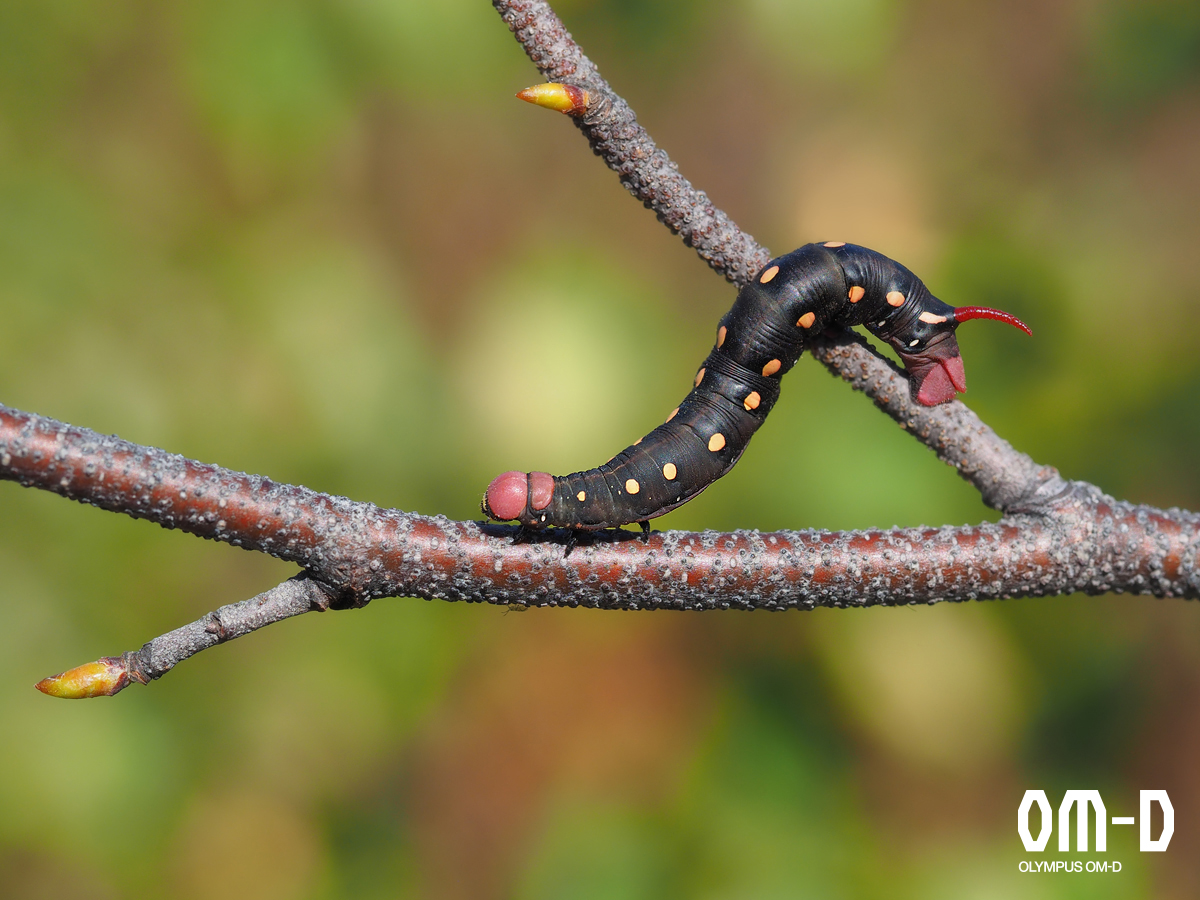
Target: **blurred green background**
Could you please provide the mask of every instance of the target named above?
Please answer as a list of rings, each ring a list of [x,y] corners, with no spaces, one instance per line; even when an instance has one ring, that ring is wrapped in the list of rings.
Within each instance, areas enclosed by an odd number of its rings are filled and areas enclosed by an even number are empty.
[[[292,566],[3,483],[0,505],[0,896],[15,898],[792,898],[1196,897],[1200,892],[1200,623],[1191,603],[1127,597],[1038,599],[917,609],[690,615],[534,611],[385,599],[360,612],[304,617],[194,658],[159,683],[106,700],[60,704],[32,690],[39,677],[127,648],[290,576]],[[473,519],[486,481],[509,467],[566,471],[593,466],[654,427],[684,394],[734,293],[627,195],[563,118],[512,99],[538,76],[486,0],[197,0],[190,2],[0,0],[0,397],[5,403],[200,459],[387,506]],[[1200,359],[1200,4],[1181,0],[740,0],[562,0],[567,26],[689,177],[776,254],[812,240],[855,240],[904,262],[950,303],[1000,305],[1029,321],[1037,336],[979,322],[961,330],[974,410],[1024,452],[1128,500],[1200,509]],[[738,469],[658,528],[834,528],[975,522],[994,516],[949,469],[817,365],[803,361]],[[1135,815],[1139,788],[1168,789],[1177,830],[1167,854],[1139,854],[1133,828],[1108,829],[1121,875],[1022,875],[1014,815],[1025,789],[1099,788],[1114,815]]]

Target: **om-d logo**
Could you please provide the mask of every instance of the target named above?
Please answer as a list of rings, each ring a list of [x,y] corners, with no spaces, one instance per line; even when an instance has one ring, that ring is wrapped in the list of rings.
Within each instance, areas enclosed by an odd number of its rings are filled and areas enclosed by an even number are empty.
[[[1106,852],[1106,828],[1110,821],[1114,825],[1129,825],[1140,824],[1140,850],[1144,852],[1161,852],[1166,850],[1174,831],[1174,814],[1173,807],[1165,790],[1140,790],[1140,810],[1138,818],[1113,816],[1110,820],[1098,790],[1067,790],[1058,809],[1058,848],[1060,852],[1070,851],[1071,809],[1076,811],[1076,851],[1087,852],[1089,843],[1088,836],[1089,807],[1095,810],[1095,851]],[[1043,852],[1048,842],[1055,823],[1050,804],[1043,790],[1027,790],[1018,811],[1018,831],[1025,848],[1028,852]],[[1151,810],[1154,803],[1158,803],[1163,815],[1163,829],[1157,838],[1151,838]],[[1030,811],[1036,802],[1041,814],[1040,830],[1036,840],[1031,834],[1029,825]]]

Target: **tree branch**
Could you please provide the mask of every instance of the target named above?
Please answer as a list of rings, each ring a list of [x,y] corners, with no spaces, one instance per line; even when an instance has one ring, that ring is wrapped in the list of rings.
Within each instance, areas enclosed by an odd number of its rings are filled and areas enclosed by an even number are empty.
[[[327,610],[333,604],[327,586],[305,575],[298,575],[251,599],[222,607],[189,624],[153,639],[137,651],[126,652],[119,657],[107,657],[42,680],[35,687],[50,695],[70,699],[113,695],[133,683],[145,684],[162,676],[180,662],[201,651],[244,635],[263,627],[306,612]]]
[[[530,606],[580,606],[608,609],[775,609],[910,604],[1066,593],[1138,592],[1163,596],[1200,597],[1200,515],[1117,502],[1086,482],[1069,482],[1012,448],[959,402],[929,409],[911,401],[907,380],[855,333],[824,336],[812,351],[828,368],[864,394],[977,488],[985,501],[1005,514],[996,525],[830,533],[817,531],[652,534],[645,542],[626,533],[591,534],[572,550],[553,532],[518,543],[515,528],[407,514],[209,465],[0,406],[0,478],[297,563],[304,573],[248,601],[230,605],[120,657],[108,657],[39,683],[48,694],[83,697],[115,693],[130,683],[151,681],[200,650],[302,612],[364,605],[376,597],[403,596]],[[623,184],[718,272],[742,285],[770,256],[682,176],[576,45],[548,5],[540,0],[492,0],[544,77],[586,89],[589,98],[576,123]]]
[[[567,553],[558,534],[539,535],[527,543],[513,543],[517,529],[403,513],[217,467],[0,406],[0,476],[110,510],[298,563],[307,575],[243,603],[234,604],[148,643],[139,652],[105,660],[111,691],[71,693],[82,676],[76,671],[42,683],[46,692],[79,697],[116,692],[131,682],[155,679],[195,652],[311,609],[358,607],[377,597],[400,596],[532,606],[560,606],[611,609],[776,609],[911,604],[1078,592],[1132,592],[1191,597],[1200,596],[1200,515],[1120,503],[1083,482],[1057,482],[1061,489],[994,525],[832,533],[816,531],[652,534],[645,543],[633,534],[599,533]]]
[[[494,6],[546,81],[575,85],[589,92],[586,111],[573,119],[593,150],[619,177],[622,184],[717,272],[739,287],[749,282],[772,256],[679,173],[677,165],[654,143],[624,99],[614,92],[568,32],[549,4],[543,0],[492,0]]]

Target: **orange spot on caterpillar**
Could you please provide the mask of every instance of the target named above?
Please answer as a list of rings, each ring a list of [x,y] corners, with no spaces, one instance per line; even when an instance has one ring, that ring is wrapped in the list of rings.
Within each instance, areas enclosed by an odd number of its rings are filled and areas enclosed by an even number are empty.
[[[680,408],[676,407],[667,418],[665,422],[670,422],[677,414]]]
[[[858,303],[865,295],[865,289],[860,286],[852,286],[849,291],[848,296],[851,303]]]
[[[827,248],[839,248],[845,246],[847,242],[841,241],[828,241],[830,242],[825,242],[823,246]]]
[[[727,329],[724,325],[718,329],[716,347],[721,348],[727,336]]]
[[[919,314],[919,320],[924,323],[929,324],[939,324],[947,321],[947,316],[937,315],[931,312],[926,311]]]
[[[891,306],[898,307],[904,304],[905,300],[904,294],[898,291],[891,291],[886,294],[886,302]]]
[[[811,328],[814,323],[816,318],[815,313],[810,311],[801,316],[797,322],[797,325],[806,329]]]
[[[779,272],[779,265],[774,265],[764,271],[760,278],[760,283],[769,283]]]
[[[726,444],[726,438],[720,433],[715,433],[708,442],[708,449],[712,452],[717,452],[724,448]]]
[[[706,370],[702,367],[697,374],[694,382],[694,386],[698,387],[703,380]]]
[[[582,502],[586,500],[586,491],[579,491],[576,496],[578,501]]]
[[[781,361],[777,359],[772,359],[762,368],[762,374],[764,377],[768,377],[778,372],[781,368]]]
[[[751,392],[745,399],[743,403],[744,408],[748,411],[758,408],[760,404],[761,398],[758,392]]]
[[[662,471],[665,478],[670,481],[675,479],[677,475],[677,467],[672,463],[666,463],[663,467]]]
[[[640,489],[639,483],[634,479],[628,479],[625,483],[625,488],[628,493],[632,495],[639,493]]]

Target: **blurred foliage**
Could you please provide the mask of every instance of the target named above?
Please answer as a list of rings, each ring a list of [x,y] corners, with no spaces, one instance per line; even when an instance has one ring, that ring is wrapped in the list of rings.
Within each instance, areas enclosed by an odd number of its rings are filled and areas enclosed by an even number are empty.
[[[192,659],[162,683],[101,702],[53,703],[30,687],[43,675],[126,648],[290,576],[290,566],[9,486],[0,487],[0,895],[7,897],[697,897],[1195,897],[1199,891],[1200,630],[1187,603],[1136,598],[1057,598],[917,609],[686,616],[507,611],[390,599],[358,612],[305,617]],[[381,504],[469,519],[490,476],[507,468],[584,469],[648,432],[683,395],[733,294],[624,192],[562,119],[511,100],[537,75],[484,0],[200,0],[190,3],[11,1],[0,5],[0,362],[3,402],[205,460]],[[776,253],[814,239],[853,239],[900,259],[950,303],[998,305],[1028,320],[1036,337],[977,322],[961,331],[974,409],[1021,450],[1129,500],[1199,508],[1200,372],[1193,349],[1200,323],[1200,6],[1193,0],[1067,2],[562,0],[566,24],[690,177]],[[838,528],[974,522],[996,515],[929,453],[813,364],[801,363],[768,425],[730,476],[659,524],[667,528]],[[1108,831],[1121,876],[1022,876],[1013,815],[1026,788],[1098,787],[1116,816],[1134,813],[1138,788],[1169,789],[1177,831],[1167,854],[1138,854],[1131,829]]]
[[[1156,95],[1183,86],[1194,86],[1200,74],[1200,6],[1189,0],[1108,0],[1098,23],[1098,34],[1092,46],[1097,94],[1101,99],[1123,109],[1151,103]]]

